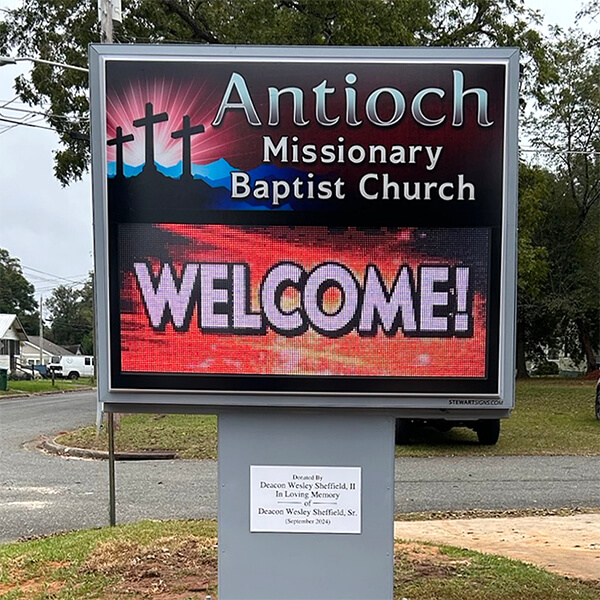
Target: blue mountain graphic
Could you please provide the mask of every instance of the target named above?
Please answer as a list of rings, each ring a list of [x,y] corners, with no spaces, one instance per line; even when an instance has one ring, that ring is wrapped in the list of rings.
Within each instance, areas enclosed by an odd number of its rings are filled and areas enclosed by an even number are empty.
[[[206,165],[192,164],[192,174],[195,179],[201,179],[207,182],[213,187],[225,187],[230,188],[230,184],[226,185],[222,184],[216,185],[213,182],[230,180],[230,172],[239,170],[230,165],[225,159],[222,158],[214,162]],[[183,172],[183,163],[181,161],[171,166],[165,166],[157,162],[155,164],[157,170],[164,176],[174,179],[179,179]],[[124,173],[125,177],[130,177],[139,175],[143,169],[144,164],[135,166],[124,164]],[[116,162],[108,162],[108,177],[116,177]]]
[[[182,162],[181,161],[176,164],[170,167],[166,167],[158,163],[155,163],[156,169],[162,174],[167,177],[175,179],[179,179],[181,177],[183,170]]]
[[[143,162],[141,165],[133,166],[132,165],[124,164],[123,168],[124,176],[127,177],[132,177],[136,176],[140,174],[144,166]],[[108,162],[107,171],[108,177],[111,178],[116,176],[116,161]]]
[[[183,167],[182,160],[169,168],[155,162],[156,169],[162,176],[161,181],[181,181],[177,184],[177,192],[181,194],[196,182],[206,184],[202,202],[205,208],[225,210],[279,211],[298,210],[336,210],[336,201],[325,202],[290,196],[278,206],[272,206],[268,201],[251,196],[245,199],[231,199],[231,173],[240,171],[222,158],[207,165],[192,165],[193,180],[184,183],[182,177]],[[254,186],[257,180],[271,182],[275,180],[284,180],[290,183],[297,178],[308,181],[308,172],[290,167],[278,167],[267,163],[247,171],[250,185]],[[125,178],[137,182],[137,178],[150,181],[153,175],[144,173],[144,165],[133,166],[125,164],[123,168]],[[108,165],[108,176],[113,180],[116,175],[116,163],[111,161]],[[312,179],[315,183],[332,177],[335,173],[317,175]],[[161,183],[157,179],[155,183]]]
[[[207,165],[202,165],[192,164],[192,173],[195,178],[200,178],[206,181],[215,181],[229,178],[231,171],[238,171],[238,169],[231,166],[225,159],[222,158]]]
[[[238,171],[234,168],[224,159],[222,158],[214,162],[206,165],[192,164],[192,174],[195,179],[200,179],[205,181],[213,187],[221,187],[218,185],[212,183],[219,180],[229,180],[231,171]],[[156,167],[159,172],[168,177],[175,179],[179,179],[183,172],[183,163],[181,161],[170,167],[166,167],[156,162]]]

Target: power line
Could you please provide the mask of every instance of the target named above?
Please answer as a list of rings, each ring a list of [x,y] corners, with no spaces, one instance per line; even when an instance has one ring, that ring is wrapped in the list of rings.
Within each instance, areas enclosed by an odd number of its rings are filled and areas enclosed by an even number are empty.
[[[17,121],[10,119],[5,118],[0,116],[0,122],[4,122],[12,124],[16,127],[17,126],[25,126],[29,127],[42,129],[46,130],[50,130],[58,133],[58,130],[52,127],[44,126],[26,122],[24,121]]]
[[[2,100],[0,102],[3,103],[1,107],[0,105],[0,109],[8,107],[11,104],[18,100],[19,96],[16,96],[10,100],[6,101]],[[10,109],[13,110],[17,110],[15,109]]]
[[[67,278],[41,270],[27,266],[21,265],[23,269],[35,272],[40,274],[49,276],[55,279],[60,279],[68,282],[72,282],[72,280],[81,278],[82,277],[87,277],[88,274],[83,274],[75,276],[71,276]]]
[[[572,150],[550,149],[545,150],[530,148],[524,148],[519,150],[520,152],[542,154],[558,154],[581,155],[591,154],[594,155],[600,155],[600,151],[590,150]]]
[[[77,123],[81,121],[89,121],[89,117],[72,117],[68,115],[60,114],[54,114],[46,112],[36,111],[30,109],[6,107],[7,106],[0,106],[0,109],[6,108],[6,110],[18,112],[26,113],[34,115],[40,115],[46,118],[51,118],[62,119]]]

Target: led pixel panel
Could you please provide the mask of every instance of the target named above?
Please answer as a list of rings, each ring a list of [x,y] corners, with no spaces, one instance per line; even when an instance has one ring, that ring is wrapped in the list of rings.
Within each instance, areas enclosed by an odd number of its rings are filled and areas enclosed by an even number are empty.
[[[488,229],[443,229],[329,228],[321,226],[229,226],[225,225],[129,224],[120,226],[121,267],[120,318],[122,372],[149,373],[161,372],[220,375],[224,374],[436,378],[485,378],[489,247]]]

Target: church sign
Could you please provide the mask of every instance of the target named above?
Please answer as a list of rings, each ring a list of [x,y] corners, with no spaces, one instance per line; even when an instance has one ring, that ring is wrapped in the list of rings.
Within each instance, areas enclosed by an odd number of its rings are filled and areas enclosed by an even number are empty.
[[[511,408],[513,392],[515,262],[517,59],[513,50],[449,50],[121,46],[93,46],[91,51],[94,202],[101,359],[101,400],[135,402],[138,391],[159,392],[143,401],[217,406],[233,403],[255,405]]]

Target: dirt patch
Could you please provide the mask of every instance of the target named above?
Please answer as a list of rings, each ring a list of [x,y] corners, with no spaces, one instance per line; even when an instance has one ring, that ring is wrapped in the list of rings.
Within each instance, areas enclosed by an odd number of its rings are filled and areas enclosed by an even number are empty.
[[[36,597],[43,593],[47,597],[51,597],[58,594],[67,584],[63,581],[52,581],[48,582],[44,577],[38,577],[27,579],[8,584],[0,584],[0,598],[17,589],[20,593],[19,597],[25,600]]]
[[[395,579],[396,584],[405,584],[425,578],[448,579],[454,577],[461,565],[468,565],[471,561],[454,559],[440,551],[439,547],[430,545],[415,543],[403,543],[395,542],[394,547]]]
[[[11,592],[17,590],[21,593],[19,597],[25,600],[36,597],[43,593],[48,597],[52,597],[60,592],[68,584],[59,578],[49,581],[48,573],[55,575],[57,571],[63,568],[69,567],[72,563],[64,561],[51,561],[43,564],[42,574],[38,574],[34,577],[28,575],[23,565],[27,557],[21,556],[11,561],[7,568],[10,583],[0,583],[0,598]]]
[[[81,568],[84,572],[101,574],[118,577],[117,582],[105,591],[104,598],[115,600],[126,595],[131,600],[146,598],[152,595],[160,594],[161,600],[180,600],[205,599],[207,594],[216,599],[217,579],[217,538],[200,538],[193,536],[183,538],[177,537],[162,538],[146,546],[134,542],[115,540],[99,545]]]

